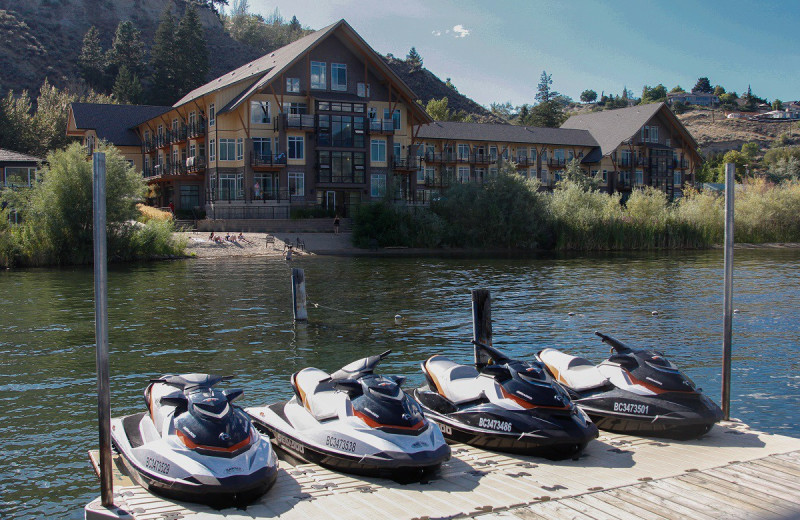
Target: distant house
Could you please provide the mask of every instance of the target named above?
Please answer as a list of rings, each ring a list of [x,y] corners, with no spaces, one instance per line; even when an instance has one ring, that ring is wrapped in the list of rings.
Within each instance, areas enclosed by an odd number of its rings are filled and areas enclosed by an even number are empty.
[[[671,106],[675,103],[678,102],[689,105],[703,106],[710,107],[718,106],[720,103],[719,97],[711,93],[706,93],[694,92],[690,93],[684,92],[677,92],[675,93],[668,93],[666,103]]]
[[[36,173],[43,159],[21,153],[4,149],[0,149],[0,186],[4,188],[10,188],[29,187],[36,180]]]

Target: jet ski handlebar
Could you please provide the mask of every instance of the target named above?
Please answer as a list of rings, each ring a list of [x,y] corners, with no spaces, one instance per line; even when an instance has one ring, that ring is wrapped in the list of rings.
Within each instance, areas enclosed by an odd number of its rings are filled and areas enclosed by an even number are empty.
[[[512,360],[498,350],[490,346],[476,340],[473,340],[472,343],[477,347],[485,352],[489,357],[494,364],[503,364],[507,363]]]
[[[343,380],[356,380],[364,376],[372,373],[377,365],[393,351],[388,350],[378,355],[375,355],[355,361],[338,370],[331,375],[330,380],[336,381]]]
[[[601,338],[602,342],[603,342],[609,345],[620,354],[625,354],[633,351],[632,349],[613,337],[609,336],[598,331],[594,331],[596,335]]]

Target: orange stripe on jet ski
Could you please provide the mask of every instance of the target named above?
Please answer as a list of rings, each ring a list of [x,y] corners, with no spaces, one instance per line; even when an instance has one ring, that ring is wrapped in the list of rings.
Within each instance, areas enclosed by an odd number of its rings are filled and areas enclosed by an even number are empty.
[[[667,390],[659,387],[650,383],[640,380],[634,377],[628,370],[623,368],[624,374],[628,377],[632,384],[639,385],[644,387],[652,391],[657,394],[668,393],[679,393],[693,394],[697,393],[693,390]]]
[[[253,432],[247,438],[236,444],[227,448],[223,447],[216,447],[197,444],[178,429],[176,433],[178,437],[188,448],[193,450],[200,449],[211,451],[227,453],[231,453],[243,448],[252,442],[253,442]]]
[[[415,424],[411,426],[407,426],[389,425],[380,423],[374,420],[362,413],[354,409],[353,414],[361,419],[369,426],[373,428],[377,428],[384,427],[408,430],[418,430],[424,427],[425,423],[424,419]]]
[[[436,355],[429,357],[425,362],[424,366],[426,374],[428,375],[433,382],[437,393],[445,397],[446,397],[443,391],[443,388],[433,373],[429,370],[427,366],[428,362],[436,356]]]
[[[548,364],[543,362],[546,368],[556,380],[562,383],[567,384],[565,380],[561,377],[561,375],[558,370],[554,367]]]
[[[303,407],[310,411],[310,407],[307,402],[306,398],[306,394],[303,390],[301,386],[297,383],[296,374],[291,375],[291,382],[294,387],[298,390]]]
[[[510,399],[526,409],[541,408],[549,409],[566,410],[570,408],[567,406],[554,406],[538,405],[531,403],[524,399],[513,394],[508,393],[501,385],[500,388],[501,392],[504,398]]]

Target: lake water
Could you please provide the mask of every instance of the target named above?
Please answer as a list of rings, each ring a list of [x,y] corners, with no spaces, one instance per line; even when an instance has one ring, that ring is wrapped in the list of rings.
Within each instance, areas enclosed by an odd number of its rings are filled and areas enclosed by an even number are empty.
[[[608,351],[592,333],[599,329],[633,345],[659,347],[714,399],[719,402],[722,310],[722,252],[702,252],[501,259],[305,257],[293,263],[264,259],[193,260],[110,267],[109,282],[112,414],[121,415],[144,409],[142,391],[148,379],[165,373],[206,372],[236,376],[232,385],[245,388],[242,405],[257,405],[290,397],[289,374],[309,365],[331,370],[359,357],[391,349],[395,352],[382,365],[382,372],[409,376],[408,388],[423,383],[418,363],[433,353],[445,353],[467,363],[471,354],[470,288],[492,289],[495,344],[520,358],[552,345],[600,361]],[[86,451],[97,444],[96,397],[92,271],[85,268],[0,271],[0,490],[0,518],[82,518],[82,506],[99,494],[99,483],[91,470]],[[734,338],[732,415],[764,431],[800,436],[800,305],[800,250],[745,250],[736,252]],[[290,271],[292,266],[306,269],[310,323],[292,326]]]

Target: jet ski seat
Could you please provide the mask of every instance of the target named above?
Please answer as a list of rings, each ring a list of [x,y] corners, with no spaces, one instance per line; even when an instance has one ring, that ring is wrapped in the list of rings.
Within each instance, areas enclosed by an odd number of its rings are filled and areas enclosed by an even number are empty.
[[[342,393],[336,391],[329,379],[331,375],[317,368],[306,368],[293,375],[292,384],[297,390],[303,405],[317,420],[321,421],[333,418],[338,416],[338,409],[342,400]]]
[[[440,355],[434,355],[424,363],[425,370],[435,384],[437,392],[457,405],[479,399],[484,396],[490,400],[501,397],[494,378],[480,375],[474,367],[456,363]]]
[[[579,392],[603,386],[609,381],[595,365],[585,358],[569,355],[552,348],[546,348],[539,353],[539,358],[558,381]]]

